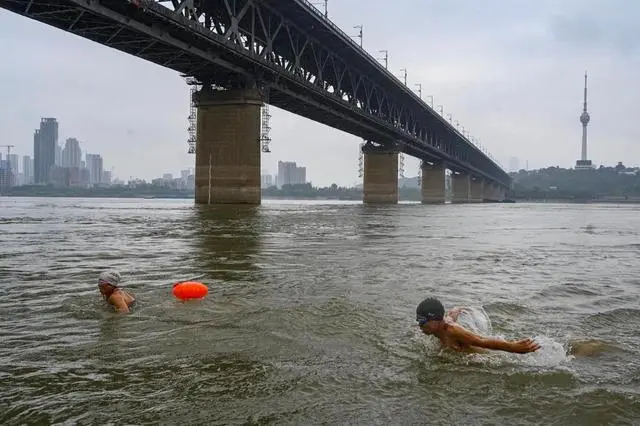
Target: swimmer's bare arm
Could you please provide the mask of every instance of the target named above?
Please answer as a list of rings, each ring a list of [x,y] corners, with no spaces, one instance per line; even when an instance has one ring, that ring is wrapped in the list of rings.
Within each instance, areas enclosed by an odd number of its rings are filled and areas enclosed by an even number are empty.
[[[452,338],[466,345],[495,350],[499,350],[514,353],[526,353],[533,352],[539,349],[540,345],[533,340],[529,338],[516,341],[507,341],[497,338],[486,337],[478,335],[457,325],[454,325],[449,328],[449,332]]]
[[[125,299],[122,294],[116,293],[109,298],[109,302],[113,305],[115,306],[117,311],[122,313],[126,313],[130,312],[128,305]]]

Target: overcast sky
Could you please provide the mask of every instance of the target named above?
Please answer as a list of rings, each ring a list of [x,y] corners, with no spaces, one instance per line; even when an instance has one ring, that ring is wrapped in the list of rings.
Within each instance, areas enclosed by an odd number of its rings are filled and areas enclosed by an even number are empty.
[[[637,122],[640,100],[640,0],[487,0],[481,1],[445,0],[329,0],[329,17],[348,34],[357,34],[354,25],[363,24],[364,48],[377,56],[380,49],[389,50],[389,68],[399,76],[406,66],[409,86],[421,82],[423,98],[430,96],[484,144],[508,169],[511,157],[519,157],[520,167],[573,166],[579,155],[581,136],[580,121],[584,70],[589,72],[589,158],[596,164],[640,164],[640,132]],[[178,73],[0,9],[0,144],[14,143],[13,153],[33,155],[33,132],[42,116],[55,116],[60,124],[60,141],[76,136],[85,152],[103,154],[105,168],[124,180],[131,176],[147,179],[194,166],[195,156],[187,154],[187,120],[190,90]],[[272,153],[262,155],[262,167],[274,174],[279,160],[295,161],[307,168],[307,178],[315,185],[351,185],[358,182],[358,138],[272,107]],[[408,158],[405,175],[417,175],[417,160]]]

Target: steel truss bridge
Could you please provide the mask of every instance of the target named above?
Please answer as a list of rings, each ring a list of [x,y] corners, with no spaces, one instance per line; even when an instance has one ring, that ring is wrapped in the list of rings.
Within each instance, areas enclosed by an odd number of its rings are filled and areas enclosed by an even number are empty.
[[[201,84],[211,84],[225,88],[258,87],[269,104],[385,146],[399,150],[429,163],[442,163],[452,170],[471,174],[508,187],[512,180],[504,170],[398,79],[306,0],[0,0],[0,7],[24,16],[177,71]]]

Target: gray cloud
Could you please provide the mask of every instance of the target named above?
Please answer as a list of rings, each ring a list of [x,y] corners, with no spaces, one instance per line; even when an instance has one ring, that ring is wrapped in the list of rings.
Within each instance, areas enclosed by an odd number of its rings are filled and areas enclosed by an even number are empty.
[[[640,45],[640,27],[637,20],[638,15],[636,10],[632,9],[626,12],[634,11],[629,15],[608,15],[600,16],[593,14],[557,15],[552,18],[549,27],[550,32],[556,42],[569,48],[579,48],[586,52],[593,50],[613,50],[625,54],[630,54],[637,50]]]

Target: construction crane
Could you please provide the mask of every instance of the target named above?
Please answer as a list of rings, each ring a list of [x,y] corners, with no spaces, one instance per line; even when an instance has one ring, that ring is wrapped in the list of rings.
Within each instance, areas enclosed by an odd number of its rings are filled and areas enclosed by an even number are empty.
[[[7,149],[7,158],[9,158],[11,149],[12,147],[13,149],[14,145],[0,145],[0,147],[6,147]]]

